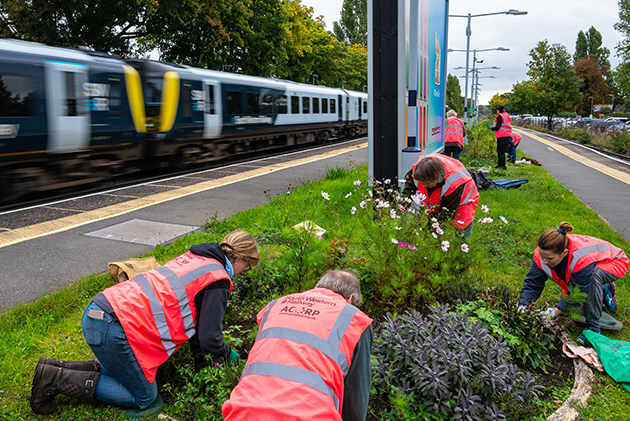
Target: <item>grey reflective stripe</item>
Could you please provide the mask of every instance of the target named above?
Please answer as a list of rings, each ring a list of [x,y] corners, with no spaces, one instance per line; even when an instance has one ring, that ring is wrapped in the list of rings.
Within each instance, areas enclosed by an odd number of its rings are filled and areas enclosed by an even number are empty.
[[[273,300],[273,301],[269,303],[267,310],[263,315],[259,328],[259,335],[261,330],[262,331],[264,325],[271,310],[277,301],[278,300]]]
[[[472,194],[473,190],[474,189],[470,188],[466,196],[462,201],[459,206],[461,207],[462,206],[466,205],[471,202],[470,201]]]
[[[347,375],[349,368],[346,357],[339,349],[339,343],[336,344],[335,341],[328,341],[308,332],[288,328],[276,327],[261,330],[257,336],[256,341],[268,338],[276,338],[287,339],[293,342],[307,345],[320,351],[337,363],[343,372],[344,376]]]
[[[446,179],[444,185],[441,190],[441,194],[443,197],[453,183],[469,174],[469,172],[465,169],[453,174]]]
[[[541,266],[548,278],[554,280],[551,269],[543,262],[541,256],[540,258],[540,254],[538,257],[540,261]]]
[[[583,247],[579,249],[574,252],[572,257],[572,261],[570,265],[570,270],[572,274],[574,272],[574,268],[577,263],[579,259],[589,254],[602,251],[611,250],[610,247],[605,244],[598,244],[594,245]]]
[[[304,384],[329,396],[334,402],[336,410],[339,411],[339,400],[331,387],[324,382],[320,375],[314,372],[287,365],[267,362],[254,362],[256,363],[247,364],[243,370],[241,379],[249,375],[258,375],[269,376]]]
[[[175,351],[176,347],[174,343],[170,340],[171,336],[162,306],[156,296],[152,286],[143,274],[139,274],[133,278],[138,284],[149,300],[152,314],[159,332],[162,344],[166,350],[169,356]]]
[[[178,301],[184,324],[185,334],[189,339],[195,334],[195,324],[192,315],[192,308],[185,290],[186,286],[207,273],[218,270],[225,270],[222,265],[216,263],[212,263],[197,268],[183,275],[180,279],[170,268],[162,266],[155,270],[166,277],[176,295]],[[151,304],[151,310],[163,344],[169,357],[175,351],[176,347],[172,340],[172,336],[169,329],[164,310],[161,303],[158,299],[152,286],[143,274],[134,277],[149,300]]]

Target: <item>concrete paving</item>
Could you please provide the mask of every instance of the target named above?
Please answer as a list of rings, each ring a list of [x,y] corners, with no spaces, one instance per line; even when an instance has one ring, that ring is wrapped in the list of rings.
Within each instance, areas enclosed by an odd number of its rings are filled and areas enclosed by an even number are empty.
[[[524,152],[541,163],[548,172],[611,225],[614,229],[630,241],[630,163],[621,161],[601,155],[596,152],[551,136],[528,130],[516,128],[524,137],[518,147]],[[575,225],[576,221],[568,221]]]
[[[112,200],[102,197],[82,199],[82,203],[57,204],[47,209],[32,210],[21,215],[13,214],[0,217],[0,225],[9,228],[0,233],[0,264],[3,269],[0,273],[0,311],[19,304],[31,301],[91,274],[107,272],[109,262],[141,256],[153,250],[152,246],[88,236],[86,234],[135,219],[188,226],[203,226],[209,217],[228,218],[239,212],[261,205],[291,187],[321,179],[329,169],[354,167],[366,163],[368,158],[367,142],[322,154],[298,154],[280,164],[274,159],[263,165],[259,163],[246,164],[243,172],[227,170],[221,179],[213,176],[201,177],[201,183],[179,188],[175,180],[161,183],[171,187],[168,192],[159,193],[155,187],[151,187],[150,196],[134,193],[129,202],[119,203],[118,199]],[[97,203],[106,207],[101,209],[94,209]]]

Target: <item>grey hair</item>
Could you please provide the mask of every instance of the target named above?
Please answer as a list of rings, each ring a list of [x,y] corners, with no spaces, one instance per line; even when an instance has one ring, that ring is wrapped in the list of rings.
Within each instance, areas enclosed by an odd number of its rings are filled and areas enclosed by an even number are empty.
[[[315,287],[318,288],[327,288],[341,295],[346,301],[351,295],[355,295],[351,304],[357,306],[361,303],[362,298],[359,279],[357,277],[353,272],[345,270],[331,270],[326,272]]]
[[[449,110],[447,113],[447,117],[455,116],[455,117],[457,116],[457,112],[454,110]]]

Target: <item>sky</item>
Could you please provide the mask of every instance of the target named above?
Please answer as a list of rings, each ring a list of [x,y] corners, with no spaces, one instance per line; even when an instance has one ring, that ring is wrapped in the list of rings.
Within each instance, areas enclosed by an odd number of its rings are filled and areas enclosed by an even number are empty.
[[[472,67],[472,50],[492,49],[500,47],[509,48],[510,51],[487,51],[477,53],[477,60],[484,60],[478,67],[500,67],[500,70],[481,69],[479,100],[479,104],[487,104],[493,95],[511,91],[514,84],[528,79],[527,73],[530,50],[534,48],[538,42],[547,39],[551,44],[558,43],[564,45],[571,56],[574,54],[577,35],[580,30],[586,32],[592,25],[602,34],[604,46],[611,50],[610,61],[613,68],[619,64],[619,60],[616,56],[616,45],[622,39],[621,34],[613,28],[613,24],[619,21],[619,9],[617,0],[520,0],[503,2],[484,0],[449,0],[449,15],[473,15],[500,12],[515,9],[528,12],[527,16],[499,15],[471,17],[470,57],[469,67]],[[322,16],[326,25],[326,29],[332,31],[333,21],[339,21],[343,0],[302,0],[303,4],[313,7],[315,16]],[[466,50],[466,29],[467,18],[451,17],[449,21],[448,47],[457,50]],[[457,76],[464,76],[466,70],[454,70],[455,67],[465,67],[466,52],[450,52],[447,59],[447,73]],[[463,77],[459,82],[463,92],[465,84]],[[484,76],[495,76],[496,78],[484,78]]]

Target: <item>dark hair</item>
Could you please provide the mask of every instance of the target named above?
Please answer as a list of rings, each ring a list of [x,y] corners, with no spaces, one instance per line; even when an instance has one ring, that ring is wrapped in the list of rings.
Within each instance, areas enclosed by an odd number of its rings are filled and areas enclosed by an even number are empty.
[[[499,105],[501,106],[498,106],[497,110],[500,112],[504,112],[505,111],[505,107],[503,105]]]
[[[423,184],[426,182],[435,182],[440,183],[445,179],[446,171],[443,163],[438,158],[430,157],[431,156],[421,159],[416,165],[413,172],[413,178]]]
[[[567,222],[561,222],[558,229],[549,229],[543,232],[537,241],[537,245],[540,250],[551,251],[557,254],[561,254],[569,246],[569,241],[567,234],[573,231],[573,226]]]

